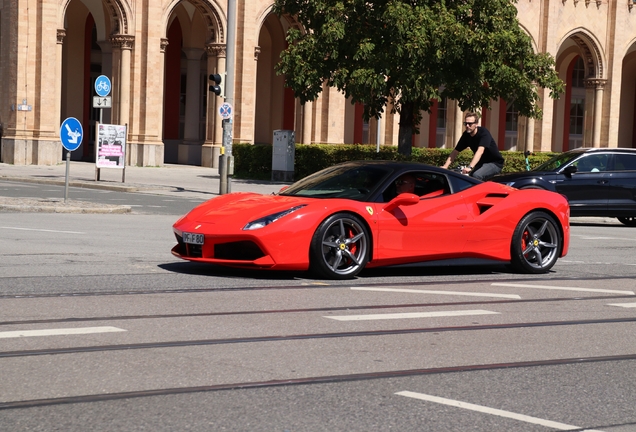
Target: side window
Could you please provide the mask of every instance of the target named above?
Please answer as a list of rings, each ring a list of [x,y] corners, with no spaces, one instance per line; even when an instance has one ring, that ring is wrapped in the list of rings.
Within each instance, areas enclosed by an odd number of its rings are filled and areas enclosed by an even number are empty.
[[[427,172],[410,172],[398,176],[386,189],[383,194],[383,201],[387,203],[401,193],[412,193],[417,195],[424,199],[442,195],[450,193],[450,189],[447,180],[445,176],[437,173]]]
[[[607,163],[609,155],[605,154],[593,154],[584,156],[573,164],[577,167],[577,172],[601,172],[607,170]]]
[[[627,170],[631,171],[636,170],[636,154],[632,155],[633,154],[615,154],[614,157],[615,158],[614,169],[616,171],[623,171]]]

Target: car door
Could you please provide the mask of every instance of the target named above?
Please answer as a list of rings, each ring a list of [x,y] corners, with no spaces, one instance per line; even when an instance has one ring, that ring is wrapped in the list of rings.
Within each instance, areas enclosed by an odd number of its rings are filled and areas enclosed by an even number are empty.
[[[564,195],[568,198],[572,216],[586,216],[603,215],[607,211],[609,187],[610,174],[607,170],[609,161],[609,154],[601,154],[594,153],[590,154],[585,154],[580,158],[575,161],[571,164],[577,168],[576,172],[569,174],[561,174],[557,176],[555,185],[556,191]]]
[[[378,228],[376,258],[382,260],[387,264],[446,258],[464,250],[466,239],[466,233],[472,221],[468,207],[460,194],[451,194],[447,178],[437,173],[418,172],[416,176],[420,185],[422,179],[432,179],[441,182],[441,187],[416,188],[415,194],[420,196],[419,202],[412,205],[402,205],[391,208],[389,203],[378,205]]]
[[[609,181],[608,208],[608,214],[630,216],[636,215],[636,154],[617,153],[613,155],[613,163]]]

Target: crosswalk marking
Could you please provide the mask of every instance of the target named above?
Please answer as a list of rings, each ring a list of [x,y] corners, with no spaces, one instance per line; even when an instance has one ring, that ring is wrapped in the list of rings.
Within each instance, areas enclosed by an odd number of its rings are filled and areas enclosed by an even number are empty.
[[[398,319],[426,318],[445,317],[464,316],[498,314],[500,312],[496,312],[484,310],[462,310],[460,311],[450,311],[428,312],[401,313],[387,314],[352,315],[344,316],[323,316],[326,318],[343,321],[381,320]]]
[[[69,335],[92,334],[98,333],[119,332],[123,332],[127,330],[119,328],[107,326],[102,327],[71,328],[35,330],[24,330],[0,332],[0,338],[12,338],[27,337],[46,336]]]
[[[538,285],[522,284],[508,283],[492,283],[491,286],[501,286],[521,288],[541,289],[554,290],[563,290],[572,291],[589,292],[610,293],[617,294],[634,295],[636,294],[632,291],[613,290],[601,289],[588,288],[570,287],[550,286]]]
[[[415,293],[441,295],[469,296],[480,297],[504,298],[511,299],[521,299],[520,295],[508,294],[480,293],[467,292],[447,291],[425,290],[404,289],[384,288],[358,287],[351,287],[351,290],[367,291],[388,292]]]

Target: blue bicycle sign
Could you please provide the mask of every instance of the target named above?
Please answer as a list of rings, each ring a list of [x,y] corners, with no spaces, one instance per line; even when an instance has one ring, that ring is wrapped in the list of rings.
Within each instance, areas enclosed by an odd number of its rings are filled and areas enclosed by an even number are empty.
[[[96,92],[98,96],[103,97],[107,97],[111,90],[111,82],[108,77],[104,75],[100,75],[95,81],[94,87]]]

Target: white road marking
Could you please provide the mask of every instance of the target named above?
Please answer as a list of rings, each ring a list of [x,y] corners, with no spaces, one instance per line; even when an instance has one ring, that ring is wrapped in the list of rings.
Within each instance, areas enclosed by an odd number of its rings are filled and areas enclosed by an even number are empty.
[[[500,312],[496,312],[484,310],[463,310],[461,311],[451,311],[429,312],[402,313],[388,314],[351,315],[345,316],[323,316],[326,318],[342,321],[380,320],[397,319],[426,318],[441,317],[464,316],[496,314]]]
[[[408,391],[401,391],[394,394],[398,395],[441,404],[498,416],[556,429],[561,430],[580,430],[580,427],[538,418],[483,406],[455,400],[443,398],[425,394]],[[602,432],[597,430],[587,429],[583,432]]]
[[[550,286],[536,285],[522,284],[504,283],[492,283],[493,286],[502,286],[522,288],[542,289],[555,290],[565,290],[572,291],[591,292],[608,293],[621,294],[634,295],[636,294],[632,291],[608,290],[604,289],[594,289],[588,288],[568,287]]]
[[[46,336],[69,335],[91,334],[98,333],[120,332],[124,332],[128,330],[107,326],[102,327],[71,328],[69,328],[37,330],[28,330],[10,331],[0,332],[0,338],[10,338],[27,337]]]
[[[357,287],[351,287],[351,290],[369,291],[388,292],[415,293],[427,294],[446,295],[466,296],[485,297],[503,298],[514,299],[521,299],[520,295],[504,294],[476,293],[468,292],[446,291],[424,290],[403,289],[383,288]]]
[[[27,231],[46,232],[59,233],[80,234],[85,234],[85,232],[66,231],[58,230],[36,229],[25,228],[13,227],[0,227],[0,229],[18,230]]]
[[[614,306],[628,308],[636,308],[636,303],[616,303],[614,304],[608,304],[608,306]]]

